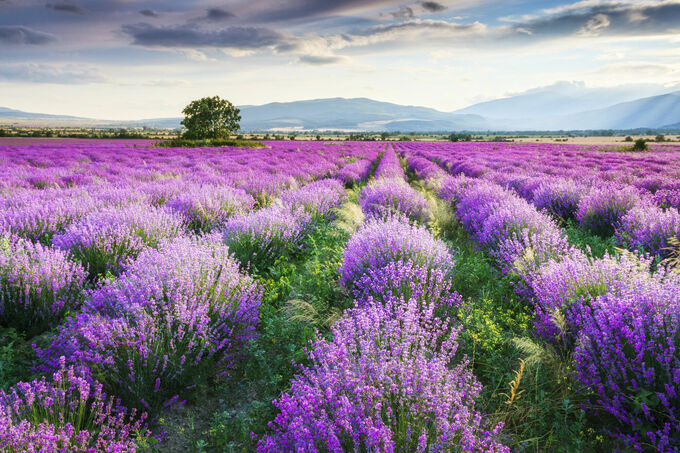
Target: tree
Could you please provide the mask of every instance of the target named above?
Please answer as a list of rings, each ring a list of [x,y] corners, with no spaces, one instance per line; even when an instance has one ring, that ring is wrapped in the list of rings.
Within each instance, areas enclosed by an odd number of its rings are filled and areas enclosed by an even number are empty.
[[[664,135],[660,134],[656,136],[655,141],[658,142],[662,142],[666,141],[666,139]]]
[[[626,136],[624,141],[627,142],[633,142],[633,138],[630,136]]]
[[[192,101],[182,112],[185,116],[181,123],[187,130],[183,133],[184,137],[190,139],[219,139],[228,138],[231,133],[240,129],[239,121],[241,120],[240,111],[232,103],[217,96],[207,97]]]
[[[641,138],[637,140],[636,140],[632,148],[633,151],[644,151],[648,149],[648,146],[645,139]]]

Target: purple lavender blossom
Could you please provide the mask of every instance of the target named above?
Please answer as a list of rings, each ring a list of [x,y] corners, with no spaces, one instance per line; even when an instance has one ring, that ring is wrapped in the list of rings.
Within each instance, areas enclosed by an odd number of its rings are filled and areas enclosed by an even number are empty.
[[[427,223],[431,216],[429,205],[424,196],[402,180],[396,179],[380,179],[375,182],[368,185],[360,192],[359,201],[362,210],[367,217],[372,218],[383,218],[398,215],[403,215],[412,221],[416,221],[422,223]]]
[[[125,261],[135,257],[147,247],[155,247],[163,240],[184,234],[184,223],[180,218],[157,208],[141,205],[131,205],[123,208],[108,208],[92,213],[67,228],[65,232],[55,236],[52,241],[56,248],[67,251],[76,259],[86,265],[92,278],[109,272],[118,273]]]
[[[301,250],[303,246],[303,241],[308,234],[311,223],[311,215],[303,209],[292,209],[286,206],[273,206],[232,218],[227,222],[222,230],[224,237],[224,241],[244,266],[249,264],[261,270],[272,263],[284,253],[295,253]]]
[[[453,272],[454,262],[454,257],[443,242],[434,238],[426,228],[406,223],[397,219],[369,220],[350,238],[345,252],[343,263],[339,270],[343,286],[351,291],[358,291],[362,295],[368,289],[357,286],[363,282],[370,282],[373,275],[393,263],[402,263],[428,272],[435,271],[441,271],[445,276]]]
[[[231,216],[245,212],[253,208],[255,202],[253,198],[240,189],[236,189],[226,186],[214,186],[207,185],[195,187],[179,195],[167,203],[167,207],[172,211],[182,215],[186,220],[188,227],[196,232],[207,232],[223,225]]]
[[[38,352],[45,370],[54,369],[60,356],[66,356],[69,362],[89,370],[108,391],[121,397],[128,407],[138,407],[155,412],[164,404],[170,404],[203,379],[226,372],[238,358],[243,345],[254,337],[258,319],[262,290],[250,277],[242,273],[225,245],[196,239],[180,238],[164,244],[158,249],[148,249],[128,265],[121,276],[92,292],[81,313],[61,327],[51,346]]]
[[[594,394],[592,399],[595,406],[602,408],[617,421],[608,425],[607,429],[613,436],[621,439],[636,450],[652,448],[656,451],[673,452],[680,450],[680,307],[679,299],[680,282],[676,279],[662,283],[651,281],[623,293],[608,293],[597,298],[584,318],[581,341],[575,350],[574,359],[577,379]]]
[[[622,187],[611,184],[607,184],[593,187],[581,200],[576,216],[582,227],[586,228],[594,233],[604,237],[611,236],[619,226],[624,215],[640,202],[640,195],[637,189],[626,185]]]
[[[37,334],[57,324],[68,311],[77,309],[83,299],[83,287],[87,274],[82,266],[69,260],[65,252],[16,238],[12,239],[0,236],[0,324],[28,332],[29,337]]]
[[[680,240],[680,214],[677,209],[671,208],[664,210],[650,203],[640,203],[624,215],[615,234],[618,243],[624,247],[664,258],[670,254],[670,246],[669,239],[674,237]]]
[[[449,328],[449,323],[434,316],[432,307],[424,307],[416,300],[391,299],[385,303],[369,303],[366,307],[347,310],[343,316],[332,328],[333,339],[330,343],[319,336],[308,353],[311,365],[302,369],[292,382],[291,389],[273,402],[281,412],[270,425],[272,432],[259,441],[259,452],[322,451],[341,453],[347,451],[423,451],[510,452],[496,440],[501,424],[490,430],[474,406],[481,387],[469,370],[467,360],[456,357],[458,330]],[[459,363],[450,369],[451,362]]]
[[[319,216],[329,220],[332,216],[332,211],[341,206],[346,196],[346,192],[343,184],[340,180],[332,178],[327,178],[310,183],[295,191],[291,191],[283,194],[281,198],[282,203],[292,209],[302,208],[313,216]]]
[[[145,428],[146,413],[138,414],[136,410],[128,411],[115,399],[103,393],[101,384],[77,372],[72,367],[67,369],[62,356],[59,368],[49,381],[44,378],[30,382],[19,382],[7,392],[0,391],[0,450],[12,452],[47,452],[68,451],[93,452],[135,452],[138,448],[138,441],[151,435]]]
[[[402,180],[406,179],[405,178],[404,172],[399,159],[393,147],[391,146],[387,146],[377,167],[375,174],[375,179],[385,178],[387,179],[392,178]]]
[[[572,179],[558,178],[552,178],[544,182],[533,192],[533,203],[537,208],[545,210],[555,217],[565,220],[568,220],[575,217],[581,197],[585,191],[585,187]]]
[[[370,172],[373,162],[367,159],[361,159],[346,165],[336,174],[336,177],[341,180],[347,185],[359,183],[365,180],[369,177]]]

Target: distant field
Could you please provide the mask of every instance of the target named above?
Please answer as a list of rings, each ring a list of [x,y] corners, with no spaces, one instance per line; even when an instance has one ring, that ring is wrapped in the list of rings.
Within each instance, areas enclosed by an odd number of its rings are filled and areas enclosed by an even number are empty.
[[[623,145],[621,137],[585,137],[557,143],[550,139],[525,139],[521,142],[331,141],[265,141],[266,148],[150,148],[151,140],[0,138],[0,388],[0,437],[13,435],[13,451],[39,450],[48,433],[59,433],[55,444],[69,451],[353,451],[583,451],[673,451],[680,448],[680,278],[680,143],[653,143],[649,152],[601,152],[605,145]]]

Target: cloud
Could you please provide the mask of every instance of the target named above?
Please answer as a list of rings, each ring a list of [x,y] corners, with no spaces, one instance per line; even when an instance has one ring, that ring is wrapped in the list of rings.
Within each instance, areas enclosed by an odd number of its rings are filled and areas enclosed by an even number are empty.
[[[273,22],[301,19],[322,16],[328,16],[334,14],[340,15],[347,14],[363,10],[374,10],[387,5],[395,3],[395,0],[291,0],[284,2],[279,2],[285,6],[273,9],[269,8],[253,15],[253,19],[258,21]]]
[[[602,30],[607,28],[612,24],[608,16],[604,14],[598,14],[588,20],[585,26],[577,33],[582,36],[598,36]]]
[[[13,64],[0,66],[0,80],[18,82],[41,83],[59,84],[63,85],[70,84],[76,84],[97,83],[106,82],[107,78],[102,75],[98,70],[91,68],[84,68],[79,65],[66,65],[62,66],[47,64],[40,64],[27,63],[23,64]]]
[[[221,21],[235,17],[233,13],[220,8],[211,8],[207,10],[205,18],[212,21]]]
[[[341,63],[347,61],[347,58],[342,56],[330,55],[325,56],[323,55],[303,55],[298,58],[298,62],[306,64],[315,65],[324,65]]]
[[[437,2],[433,1],[421,1],[420,4],[427,12],[434,13],[441,12],[447,9],[447,7]]]
[[[466,37],[480,37],[486,35],[487,27],[479,22],[468,24],[457,24],[444,21],[414,19],[398,23],[371,27],[349,33],[323,36],[315,35],[309,35],[301,37],[288,37],[275,47],[275,51],[280,54],[292,54],[298,56],[298,62],[310,64],[326,64],[347,62],[348,59],[335,54],[335,52],[351,48],[363,47],[381,44],[397,44],[418,43],[424,40],[450,43]]]
[[[389,14],[394,18],[414,18],[415,14],[412,8],[406,6],[402,6],[399,10],[391,13]]]
[[[205,30],[189,25],[158,27],[145,23],[124,25],[121,30],[133,39],[133,44],[138,46],[177,48],[221,48],[256,49],[269,47],[280,43],[283,38],[281,34],[271,29],[260,27],[246,27],[234,26],[216,30]]]
[[[636,36],[670,34],[680,21],[680,0],[670,0],[654,1],[644,0],[633,2],[618,0],[613,1],[591,0],[585,0],[571,4],[543,10],[546,15],[514,25],[514,31],[519,32],[523,31],[527,34],[537,37],[560,37],[573,35],[586,37],[601,36]]]
[[[0,44],[27,45],[44,45],[56,41],[56,37],[50,34],[38,31],[22,26],[12,26],[0,26]]]
[[[140,14],[146,17],[159,17],[159,15],[157,13],[150,9],[142,9],[144,10],[140,10],[139,13]]]
[[[67,3],[47,3],[46,6],[47,8],[52,9],[56,11],[69,13],[76,14],[83,14],[86,12],[81,8],[75,4]]]

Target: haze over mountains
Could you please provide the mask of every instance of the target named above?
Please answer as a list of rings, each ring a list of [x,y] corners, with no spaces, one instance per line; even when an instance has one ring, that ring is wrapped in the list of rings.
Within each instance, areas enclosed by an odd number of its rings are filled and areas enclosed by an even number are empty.
[[[332,98],[268,104],[257,106],[241,106],[242,131],[308,131],[312,130],[418,132],[450,131],[559,130],[662,128],[678,127],[680,123],[680,86],[637,85],[609,88],[588,88],[581,82],[561,82],[550,86],[535,89],[504,98],[480,103],[452,112],[444,112],[424,107],[400,105],[363,98]],[[163,118],[121,122],[23,112],[0,107],[0,124],[51,126],[148,127],[163,128],[179,128],[180,118]]]

